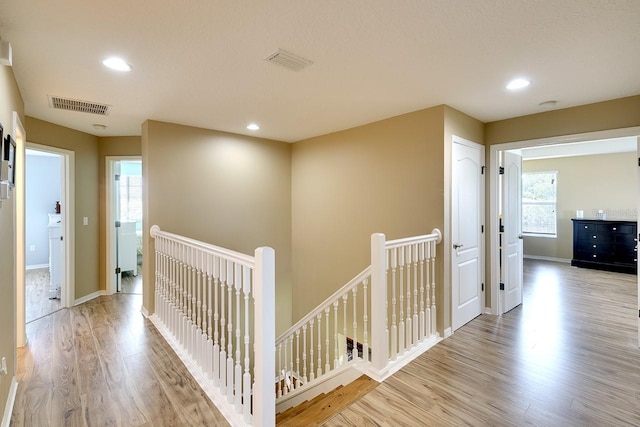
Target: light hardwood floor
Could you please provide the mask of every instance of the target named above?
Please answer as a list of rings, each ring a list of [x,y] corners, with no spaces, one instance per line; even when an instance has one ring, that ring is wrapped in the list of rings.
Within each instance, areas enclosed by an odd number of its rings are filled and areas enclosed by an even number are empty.
[[[525,260],[524,304],[501,317],[483,315],[470,322],[359,400],[324,424],[330,426],[528,425],[557,426],[597,426],[640,425],[640,352],[637,346],[638,322],[637,301],[637,276],[574,268],[564,264]]]
[[[52,313],[60,309],[61,305],[60,299],[49,299],[49,290],[50,284],[49,267],[27,270],[25,276],[25,317],[27,323]]]
[[[637,346],[637,276],[573,268],[563,264],[525,261],[524,305],[500,317],[482,315],[463,327],[360,399],[323,424],[329,426],[533,425],[552,426],[599,426],[640,425],[640,352]],[[19,386],[11,426],[79,425],[204,426],[226,425],[224,420],[150,322],[139,315],[141,296],[121,294],[97,299],[72,309],[65,309],[28,325],[29,346],[19,350]]]
[[[140,314],[141,295],[116,294],[112,296],[104,296],[70,309],[64,309],[27,325],[28,345],[18,351],[19,385],[10,426],[44,427],[56,426],[223,426],[228,424],[216,408],[207,398],[182,363],[150,322]]]

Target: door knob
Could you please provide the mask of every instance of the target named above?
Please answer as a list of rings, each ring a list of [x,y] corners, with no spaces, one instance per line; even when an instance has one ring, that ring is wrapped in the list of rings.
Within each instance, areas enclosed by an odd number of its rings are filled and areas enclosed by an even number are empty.
[[[453,246],[454,249],[457,249],[463,247],[463,244],[458,244],[454,243]]]
[[[519,237],[517,238],[522,240],[523,239],[523,235],[521,234],[520,234],[517,236]]]

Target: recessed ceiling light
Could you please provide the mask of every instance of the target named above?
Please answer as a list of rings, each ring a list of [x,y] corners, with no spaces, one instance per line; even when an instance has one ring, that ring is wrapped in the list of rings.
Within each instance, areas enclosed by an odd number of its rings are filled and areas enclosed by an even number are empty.
[[[247,129],[252,130],[259,130],[260,128],[260,126],[254,123],[252,123],[247,126]]]
[[[131,71],[132,67],[126,62],[121,58],[115,57],[111,57],[102,61],[103,65],[113,70],[127,72]]]
[[[523,78],[517,78],[512,80],[507,84],[506,88],[509,90],[515,90],[522,89],[530,85],[531,81],[527,79]]]

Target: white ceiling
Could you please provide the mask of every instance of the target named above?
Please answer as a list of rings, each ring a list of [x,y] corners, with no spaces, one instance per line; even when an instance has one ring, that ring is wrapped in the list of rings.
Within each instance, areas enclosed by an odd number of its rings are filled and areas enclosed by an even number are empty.
[[[551,158],[579,156],[629,152],[633,152],[637,151],[637,137],[624,137],[622,138],[605,139],[582,142],[542,145],[519,149],[510,151],[520,154],[524,160],[533,160]]]
[[[100,1],[74,0],[0,0],[0,37],[12,43],[14,72],[24,99],[27,115],[97,135],[138,135],[146,118],[292,142],[444,103],[486,122],[544,111],[539,103],[557,99],[556,109],[640,94],[640,0],[400,0],[322,0],[192,0],[184,3],[171,0],[122,0]],[[49,109],[47,94],[113,105],[108,117]],[[263,60],[281,47],[315,62],[298,73]],[[113,54],[123,56],[134,68],[128,75],[103,68],[101,60]],[[529,89],[510,94],[504,87],[508,80],[521,75],[533,80]],[[244,128],[252,120],[263,128],[255,133]],[[95,123],[107,125],[106,131],[93,129]]]

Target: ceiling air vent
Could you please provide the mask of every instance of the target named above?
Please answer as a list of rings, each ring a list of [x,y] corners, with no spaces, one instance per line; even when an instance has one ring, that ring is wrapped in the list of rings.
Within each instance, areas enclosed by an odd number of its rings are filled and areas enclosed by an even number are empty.
[[[280,65],[292,71],[300,71],[305,68],[313,64],[313,62],[285,50],[279,49],[278,51],[270,55],[265,59],[270,62]]]
[[[95,114],[105,116],[109,114],[111,109],[111,105],[96,103],[96,102],[65,98],[48,95],[49,103],[50,108]]]

